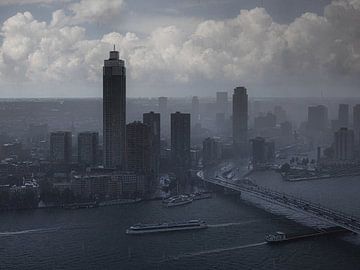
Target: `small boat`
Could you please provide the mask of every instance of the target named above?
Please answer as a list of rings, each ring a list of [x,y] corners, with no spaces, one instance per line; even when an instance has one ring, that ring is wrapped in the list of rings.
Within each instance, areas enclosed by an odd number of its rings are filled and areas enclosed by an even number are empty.
[[[204,229],[208,227],[205,221],[197,220],[189,220],[191,221],[177,222],[166,223],[152,224],[136,224],[132,226],[128,229],[126,230],[126,234],[145,234],[150,233],[169,232],[174,231],[191,230],[195,230]]]
[[[296,233],[288,234],[279,231],[273,234],[267,234],[265,237],[265,241],[269,243],[278,243],[287,241],[291,241],[320,236],[334,234],[344,233],[349,231],[341,227],[335,226],[336,227],[331,227],[318,230],[310,230],[306,232],[300,233]]]
[[[181,197],[174,198],[169,201],[166,205],[167,207],[171,207],[183,205],[187,204],[192,203],[193,199],[191,197],[187,196],[179,196]]]
[[[191,194],[192,199],[194,200],[198,200],[207,199],[212,197],[211,193],[205,192],[195,192],[197,193]]]

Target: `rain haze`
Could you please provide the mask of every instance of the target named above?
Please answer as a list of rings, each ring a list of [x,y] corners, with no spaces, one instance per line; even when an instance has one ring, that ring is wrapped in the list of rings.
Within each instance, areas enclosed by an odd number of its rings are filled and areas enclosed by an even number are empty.
[[[71,269],[177,270],[240,269],[292,270],[315,269],[322,270],[359,269],[360,259],[360,0],[4,0],[0,1],[0,269]]]

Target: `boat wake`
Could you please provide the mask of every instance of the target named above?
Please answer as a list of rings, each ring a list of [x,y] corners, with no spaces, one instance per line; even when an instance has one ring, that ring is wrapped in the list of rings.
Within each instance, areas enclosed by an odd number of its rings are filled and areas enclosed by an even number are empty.
[[[267,242],[258,242],[260,243],[256,243],[239,246],[225,248],[221,248],[209,250],[205,250],[197,252],[183,254],[181,255],[171,257],[164,261],[177,260],[183,258],[199,256],[211,254],[237,250],[255,247],[262,246],[267,244]]]
[[[248,220],[250,221],[236,222],[227,223],[219,224],[209,224],[208,227],[211,228],[217,228],[221,227],[236,226],[245,225],[254,223],[258,220]]]
[[[3,236],[8,236],[21,235],[25,234],[42,233],[46,233],[53,232],[57,231],[61,229],[61,227],[53,227],[51,228],[46,228],[34,229],[26,230],[16,231],[0,232],[0,237]]]

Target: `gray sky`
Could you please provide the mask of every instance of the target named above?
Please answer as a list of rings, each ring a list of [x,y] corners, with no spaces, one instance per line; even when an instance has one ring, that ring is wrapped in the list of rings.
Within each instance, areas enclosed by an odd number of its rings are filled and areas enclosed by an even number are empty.
[[[127,65],[128,96],[188,96],[192,95],[209,96],[218,91],[231,91],[236,85],[243,85],[247,87],[251,96],[318,96],[322,93],[327,96],[360,96],[360,0],[196,0],[190,1],[158,0],[0,0],[0,20],[1,26],[0,49],[0,97],[79,97],[102,96],[102,65],[114,43]]]

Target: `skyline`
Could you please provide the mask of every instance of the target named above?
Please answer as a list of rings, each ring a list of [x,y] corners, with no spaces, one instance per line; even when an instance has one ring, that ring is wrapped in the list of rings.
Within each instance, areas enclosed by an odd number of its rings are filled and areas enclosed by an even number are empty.
[[[359,96],[360,58],[359,31],[356,27],[360,12],[360,0],[317,1],[313,3],[306,1],[296,4],[283,1],[227,1],[221,4],[217,1],[184,2],[180,4],[173,1],[169,3],[159,0],[146,4],[136,1],[109,0],[101,5],[96,0],[70,1],[33,0],[29,1],[2,2],[0,16],[1,29],[0,48],[0,76],[1,98],[48,97],[101,97],[101,63],[114,44],[128,67],[128,97],[150,97],[162,96],[181,97],[193,95],[212,96],[218,91],[230,91],[237,85],[246,85],[251,97]],[[93,8],[84,10],[85,3]],[[141,13],[148,13],[147,17],[142,18]],[[145,28],[141,20],[148,22]],[[220,43],[215,40],[229,40]]]

